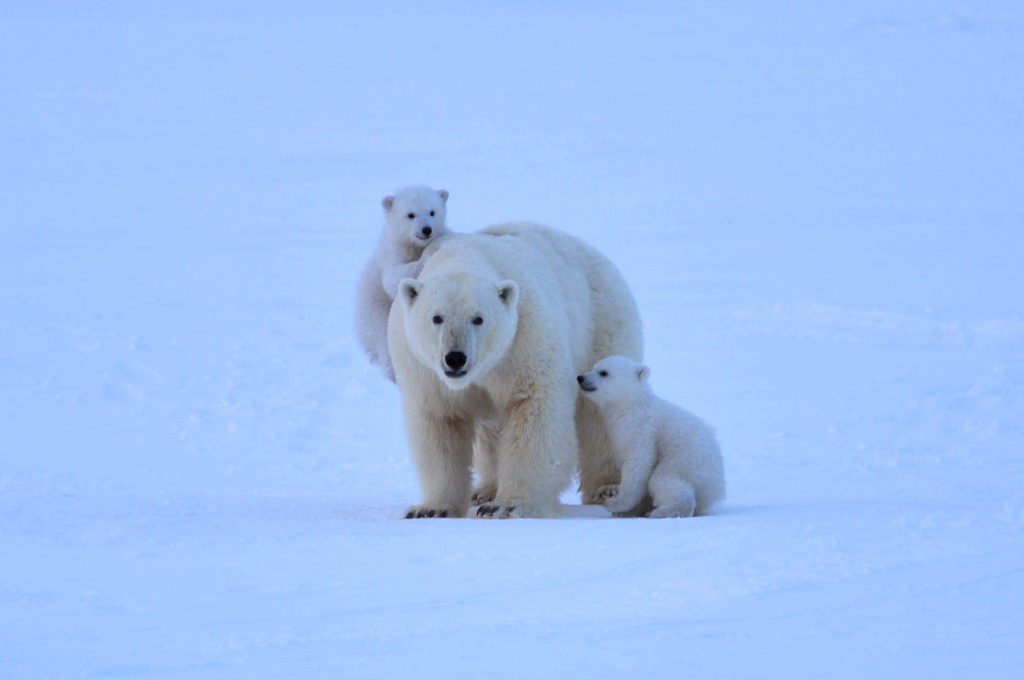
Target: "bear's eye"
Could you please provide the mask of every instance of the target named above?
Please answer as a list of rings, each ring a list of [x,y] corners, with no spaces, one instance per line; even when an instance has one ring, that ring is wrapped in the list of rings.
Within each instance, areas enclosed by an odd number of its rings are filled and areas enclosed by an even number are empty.
[[[432,321],[435,325],[439,325],[443,323],[444,319],[443,316],[439,315],[434,315],[432,319]]]
[[[431,217],[435,216],[435,211],[431,210],[429,214]]]
[[[415,213],[410,212],[407,216],[407,218],[411,220],[415,218]]]
[[[478,316],[475,316],[471,321],[472,324],[478,326],[482,325],[484,321],[482,317]]]
[[[602,371],[599,371],[599,376],[602,377],[608,377],[608,372],[604,370],[600,370]]]

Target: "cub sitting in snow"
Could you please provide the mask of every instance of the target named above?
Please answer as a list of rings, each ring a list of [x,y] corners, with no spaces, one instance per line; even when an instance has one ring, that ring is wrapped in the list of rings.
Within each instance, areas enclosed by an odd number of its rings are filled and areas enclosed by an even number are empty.
[[[424,186],[411,186],[399,190],[395,194],[382,199],[386,225],[374,252],[365,267],[357,289],[356,312],[356,330],[358,338],[373,364],[378,365],[389,380],[396,382],[387,344],[387,326],[391,305],[397,294],[399,281],[418,277],[424,263],[420,258],[428,244],[448,231],[445,221],[448,192]]]
[[[646,513],[653,501],[650,517],[688,517],[702,513],[725,496],[723,462],[713,429],[694,415],[654,395],[648,383],[649,368],[624,357],[614,356],[599,361],[589,373],[576,377],[582,392],[597,405],[603,416],[611,438],[616,459],[621,467],[621,482],[617,490],[610,486],[604,506],[609,511],[622,516],[634,516]]]

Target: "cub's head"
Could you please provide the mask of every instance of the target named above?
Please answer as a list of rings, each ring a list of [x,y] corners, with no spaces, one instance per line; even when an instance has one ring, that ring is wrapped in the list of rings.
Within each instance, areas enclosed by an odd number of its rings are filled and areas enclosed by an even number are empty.
[[[414,186],[401,189],[392,196],[386,196],[382,200],[389,236],[401,242],[423,248],[433,239],[448,232],[445,221],[446,215],[446,202],[450,193],[444,190],[437,190],[424,186]]]
[[[577,377],[577,381],[583,394],[598,403],[606,403],[629,397],[638,391],[647,389],[647,381],[651,370],[647,367],[623,356],[611,356],[597,362],[590,372]]]
[[[451,389],[459,391],[487,373],[501,360],[511,345],[517,331],[519,286],[512,280],[498,281],[470,273],[430,276],[424,280],[406,279],[400,283],[398,298],[402,304],[406,336],[413,354]]]

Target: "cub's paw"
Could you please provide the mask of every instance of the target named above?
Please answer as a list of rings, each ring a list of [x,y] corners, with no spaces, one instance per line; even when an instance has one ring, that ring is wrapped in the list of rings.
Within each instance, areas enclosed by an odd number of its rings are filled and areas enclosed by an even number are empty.
[[[404,519],[435,518],[440,518],[457,517],[461,515],[453,508],[449,507],[440,507],[412,506],[405,512]]]
[[[661,506],[652,510],[648,516],[651,518],[686,518],[693,517],[695,508],[693,503],[685,503],[680,503]]]
[[[477,517],[487,519],[506,519],[535,516],[528,509],[520,506],[495,504],[484,504],[479,507],[477,511]]]
[[[497,492],[497,486],[489,484],[484,484],[474,489],[471,499],[473,506],[488,504],[492,502],[496,498]]]
[[[602,504],[607,500],[617,496],[619,489],[619,484],[607,484],[599,487],[585,496],[583,500],[584,504],[591,505],[598,505]]]
[[[634,509],[637,504],[625,499],[616,497],[606,500],[603,504],[604,508],[616,516],[636,516]]]

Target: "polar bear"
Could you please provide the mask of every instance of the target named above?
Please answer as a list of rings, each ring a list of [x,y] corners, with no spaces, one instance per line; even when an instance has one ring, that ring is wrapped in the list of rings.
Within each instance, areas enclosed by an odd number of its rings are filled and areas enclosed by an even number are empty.
[[[474,439],[481,484],[475,496],[480,517],[551,517],[560,513],[559,493],[569,484],[579,455],[582,491],[592,503],[600,489],[619,480],[609,436],[597,408],[579,396],[573,377],[604,355],[619,354],[642,359],[642,335],[639,314],[631,292],[615,266],[593,248],[563,232],[526,222],[492,226],[477,233],[444,236],[426,249],[427,260],[419,279],[403,279],[389,318],[389,347],[400,389],[406,433],[422,492],[421,504],[408,509],[406,517],[465,516],[470,506]]]
[[[649,368],[623,356],[613,356],[598,361],[590,372],[577,377],[581,392],[600,407],[614,444],[616,458],[620,465],[622,477],[617,493],[610,489],[604,505],[611,512],[625,516],[650,513],[650,517],[687,517],[702,513],[726,495],[722,457],[713,429],[694,415],[653,394],[648,382]]]
[[[389,380],[395,380],[387,345],[387,327],[388,315],[400,281],[405,278],[416,278],[423,266],[421,255],[429,243],[439,236],[448,233],[446,222],[446,203],[450,193],[424,186],[411,186],[399,190],[392,196],[387,196],[381,200],[385,216],[385,227],[374,252],[363,271],[357,290],[355,325],[358,339],[373,364],[378,365]]]

